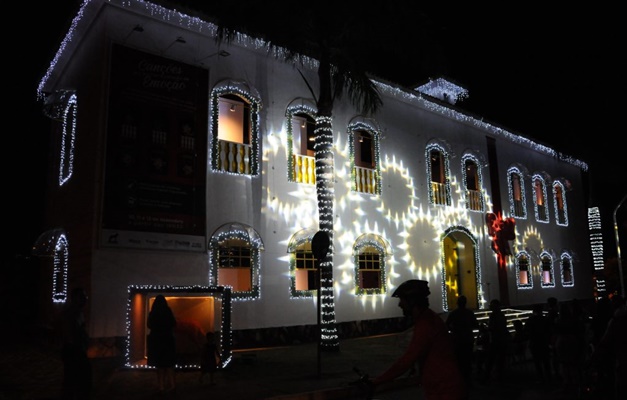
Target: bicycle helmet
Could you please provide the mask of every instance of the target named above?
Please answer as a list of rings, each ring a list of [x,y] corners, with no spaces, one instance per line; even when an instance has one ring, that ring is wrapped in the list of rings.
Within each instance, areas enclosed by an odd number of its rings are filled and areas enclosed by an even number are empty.
[[[403,298],[425,298],[430,295],[430,291],[428,287],[428,282],[421,280],[412,279],[404,282],[396,289],[392,295],[392,297]]]

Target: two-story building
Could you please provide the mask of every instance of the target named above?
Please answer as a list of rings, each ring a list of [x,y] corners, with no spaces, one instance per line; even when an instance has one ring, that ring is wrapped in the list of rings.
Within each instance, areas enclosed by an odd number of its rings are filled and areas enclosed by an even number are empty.
[[[81,285],[89,291],[89,334],[96,339],[127,338],[128,365],[143,366],[146,314],[155,295],[165,293],[186,333],[197,337],[209,329],[222,334],[222,351],[230,352],[232,331],[240,341],[270,330],[294,333],[320,325],[319,302],[327,301],[322,321],[339,337],[372,321],[395,321],[401,315],[391,294],[407,278],[429,281],[431,307],[440,313],[453,309],[458,295],[466,295],[469,307],[481,311],[494,297],[511,307],[531,305],[553,297],[563,300],[592,298],[591,248],[588,235],[587,164],[461,110],[455,103],[468,92],[450,81],[438,78],[413,89],[374,79],[384,104],[375,115],[361,115],[345,100],[335,102],[332,129],[333,188],[325,194],[333,222],[330,292],[319,294],[317,232],[321,232],[315,154],[317,107],[303,78],[316,83],[316,60],[297,67],[268,53],[264,41],[244,35],[230,44],[215,42],[216,26],[200,18],[141,0],[87,0],[77,14],[39,86],[38,94],[53,125],[46,221],[49,231],[43,232],[34,250],[49,267],[50,304],[65,303],[70,288]]]

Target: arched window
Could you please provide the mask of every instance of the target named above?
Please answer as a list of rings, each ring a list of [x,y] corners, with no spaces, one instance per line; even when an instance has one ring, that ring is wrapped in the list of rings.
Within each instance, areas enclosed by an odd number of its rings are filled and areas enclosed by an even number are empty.
[[[61,228],[57,228],[43,233],[37,238],[32,251],[34,256],[42,257],[46,260],[52,260],[52,301],[56,303],[61,303],[66,302],[68,295],[68,276],[69,254],[69,244],[65,230]]]
[[[572,256],[567,252],[563,252],[561,256],[561,274],[562,286],[566,287],[570,287],[574,286],[574,281],[572,260]]]
[[[352,169],[353,185],[353,190],[357,192],[373,194],[381,194],[381,184],[380,171],[379,148],[380,134],[377,128],[372,124],[361,121],[351,122],[348,128],[349,144]]]
[[[246,84],[230,81],[219,85],[211,93],[211,128],[212,140],[211,163],[213,171],[225,172],[243,175],[259,175],[259,162],[260,141],[259,122],[260,100]]]
[[[286,113],[287,121],[288,181],[315,185],[315,135],[314,135],[316,111],[314,107],[301,100],[299,103],[289,106]]]
[[[484,211],[484,200],[482,190],[482,177],[478,159],[473,154],[465,154],[462,158],[462,173],[465,185],[465,196],[466,208],[472,211]]]
[[[541,174],[535,174],[532,178],[532,182],[534,194],[534,209],[535,213],[536,221],[545,223],[549,223],[549,216],[547,204],[547,193],[546,184],[545,180]]]
[[[317,231],[312,229],[303,229],[292,236],[288,245],[288,251],[291,255],[290,260],[290,275],[291,281],[290,290],[292,297],[313,297],[317,292],[319,281],[317,261],[312,251],[312,239]]]
[[[426,149],[426,158],[427,174],[430,178],[429,193],[430,204],[443,205],[451,205],[450,184],[449,178],[450,173],[448,155],[444,148],[436,143],[428,145]]]
[[[530,289],[533,287],[532,272],[529,254],[524,251],[520,251],[516,256],[516,260],[517,284],[519,289]]]
[[[385,293],[386,287],[385,261],[387,256],[390,252],[388,243],[381,237],[375,234],[363,234],[355,241],[354,252],[356,294],[380,294]]]
[[[260,253],[263,249],[263,243],[255,230],[247,225],[233,222],[221,226],[212,234],[209,245],[211,274],[210,280],[214,285],[232,287],[232,299],[247,299],[259,297]]]
[[[527,215],[524,184],[523,175],[519,168],[515,167],[511,167],[508,171],[508,188],[510,204],[510,214],[515,218],[526,219]]]
[[[541,278],[541,287],[545,288],[548,287],[555,287],[554,275],[553,258],[548,252],[545,251],[540,254]]]
[[[556,224],[563,226],[568,226],[568,221],[567,204],[565,195],[564,186],[559,180],[553,181],[553,190],[555,210],[556,220]]]

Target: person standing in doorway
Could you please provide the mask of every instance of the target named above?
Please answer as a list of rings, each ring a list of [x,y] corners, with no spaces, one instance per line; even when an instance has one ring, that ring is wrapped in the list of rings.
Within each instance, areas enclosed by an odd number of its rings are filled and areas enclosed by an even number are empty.
[[[69,400],[84,400],[91,398],[92,380],[92,366],[87,354],[89,343],[89,336],[87,331],[84,310],[87,304],[88,297],[84,289],[79,286],[71,291],[69,302],[63,312],[62,329],[62,339],[63,383],[62,387],[63,394],[63,398]]]
[[[474,312],[466,307],[467,303],[467,298],[463,295],[458,297],[457,302],[457,308],[448,315],[446,322],[448,328],[452,335],[455,352],[459,363],[460,369],[469,386],[471,382],[473,364],[473,354],[475,337],[474,332],[479,326]]]
[[[419,369],[419,380],[424,392],[424,398],[428,400],[436,399],[459,400],[468,400],[468,391],[466,383],[459,368],[455,355],[451,336],[443,319],[430,308],[428,298],[430,292],[427,281],[413,279],[404,282],[396,289],[392,296],[399,298],[399,306],[406,317],[411,317],[413,321],[413,332],[410,344],[403,355],[384,372],[370,381],[373,387],[392,380],[412,369],[417,361]]]
[[[158,386],[160,391],[170,391],[175,389],[175,375],[174,370],[176,362],[176,351],[174,331],[176,324],[176,320],[172,311],[166,299],[163,295],[157,295],[154,301],[150,312],[148,316],[147,325],[150,330],[147,340],[147,346],[148,350],[147,359],[147,364],[152,367],[156,368]]]

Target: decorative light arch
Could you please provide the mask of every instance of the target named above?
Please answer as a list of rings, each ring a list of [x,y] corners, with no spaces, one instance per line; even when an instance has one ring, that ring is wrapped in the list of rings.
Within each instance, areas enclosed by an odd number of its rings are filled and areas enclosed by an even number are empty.
[[[250,119],[252,135],[251,141],[250,168],[250,173],[253,177],[259,175],[260,169],[259,160],[260,156],[260,122],[261,98],[257,90],[244,81],[239,81],[226,79],[217,83],[211,93],[210,98],[210,122],[209,122],[211,137],[211,166],[213,171],[220,172],[219,164],[220,142],[218,138],[218,129],[219,109],[218,102],[220,97],[229,94],[239,97],[250,105]]]
[[[231,222],[222,225],[214,231],[209,240],[209,267],[210,273],[209,280],[213,285],[217,285],[218,276],[219,254],[219,248],[220,242],[231,239],[239,239],[249,244],[251,248],[252,290],[249,292],[233,292],[231,297],[235,300],[252,300],[260,298],[260,277],[261,259],[260,252],[264,250],[264,245],[259,235],[255,229],[245,224],[236,222]]]
[[[357,183],[357,174],[355,158],[355,132],[360,131],[365,131],[372,135],[374,150],[374,187],[372,194],[380,195],[382,186],[381,177],[380,142],[381,140],[381,130],[375,120],[371,118],[367,118],[363,116],[355,116],[349,123],[347,128],[349,149],[351,174],[352,190],[354,191],[358,191]]]
[[[355,294],[360,295],[384,294],[387,290],[386,267],[386,258],[392,254],[392,249],[389,242],[379,235],[371,233],[359,235],[355,242],[353,249],[353,253],[355,269],[354,279],[355,287]],[[363,249],[367,247],[373,247],[379,254],[381,287],[377,289],[365,289],[360,285],[359,262],[358,258]]]
[[[69,245],[66,232],[63,228],[57,228],[45,232],[40,235],[34,243],[32,251],[33,255],[40,257],[51,257],[53,261],[52,282],[52,301],[55,303],[66,303],[68,294],[68,275],[69,253]]]

